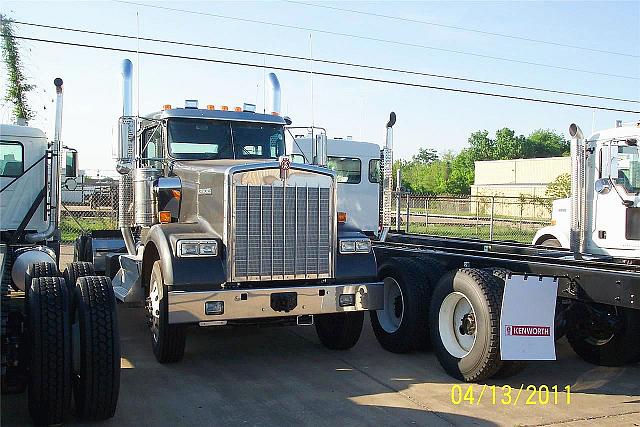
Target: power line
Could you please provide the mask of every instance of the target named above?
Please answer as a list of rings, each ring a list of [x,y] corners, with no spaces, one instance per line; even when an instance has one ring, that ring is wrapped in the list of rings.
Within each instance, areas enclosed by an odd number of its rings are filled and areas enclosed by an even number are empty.
[[[566,95],[614,101],[634,103],[640,103],[640,100],[627,99],[551,89],[484,80],[475,79],[409,70],[331,60],[313,58],[311,61],[320,63],[353,67],[381,71],[438,78],[497,86]],[[13,21],[17,24],[64,31],[128,39],[185,46],[259,55],[305,61],[311,60],[305,57],[269,52],[251,50],[178,41],[153,38],[140,37],[129,35],[95,31],[19,21]]]
[[[469,94],[516,100],[574,107],[626,113],[640,114],[640,110],[630,110],[608,107],[584,104],[580,104],[544,99],[524,97],[454,88],[421,84],[415,83],[342,74],[314,71],[314,75],[361,81],[380,83],[402,86]],[[177,59],[191,60],[214,63],[247,67],[254,68],[263,68],[263,65],[234,61],[189,56],[147,51],[138,51],[131,49],[119,48],[108,46],[102,46],[28,37],[20,36],[15,36],[16,39],[53,44],[88,48],[118,52],[123,52]],[[304,74],[309,74],[308,70],[276,66],[270,66],[271,69]]]
[[[517,63],[528,65],[562,70],[624,79],[640,80],[640,77],[599,72],[590,70],[566,67],[542,63],[514,59],[482,54],[472,52],[436,47],[426,45],[372,37],[306,27],[271,22],[211,13],[175,8],[153,4],[147,4],[130,1],[120,0],[112,0],[114,2],[176,12],[206,16],[237,21],[271,26],[332,35],[398,45],[417,48],[451,53],[501,61]]]
[[[511,34],[499,33],[459,26],[444,24],[428,21],[383,14],[343,8],[316,3],[310,3],[302,1],[288,0],[281,0],[285,2],[312,7],[328,9],[357,14],[377,17],[432,26],[463,31],[486,35],[530,42],[570,48],[601,53],[630,57],[635,58],[640,58],[640,55],[594,48],[584,46],[568,44],[514,35]]]

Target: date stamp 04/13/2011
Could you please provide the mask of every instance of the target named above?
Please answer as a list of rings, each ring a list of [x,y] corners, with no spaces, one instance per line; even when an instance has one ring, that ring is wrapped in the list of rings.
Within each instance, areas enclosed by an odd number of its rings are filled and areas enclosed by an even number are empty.
[[[482,404],[497,405],[510,405],[514,406],[519,404],[530,405],[548,405],[571,404],[571,386],[567,385],[563,387],[556,385],[551,386],[543,385],[526,385],[522,384],[519,388],[515,388],[508,385],[501,386],[491,385],[479,385],[469,384],[467,385],[455,384],[451,388],[451,403],[454,405],[473,405],[478,406]]]

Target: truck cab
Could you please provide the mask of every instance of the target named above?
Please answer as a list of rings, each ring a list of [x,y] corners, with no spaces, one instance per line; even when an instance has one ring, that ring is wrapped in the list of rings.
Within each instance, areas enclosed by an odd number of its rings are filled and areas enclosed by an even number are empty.
[[[583,202],[575,208],[579,211],[577,217],[583,224],[581,234],[582,246],[581,251],[585,254],[611,257],[621,260],[640,260],[640,157],[638,143],[640,136],[640,122],[624,125],[619,122],[617,127],[594,133],[584,143],[584,148],[582,152],[584,172],[577,178],[583,182],[576,191],[584,193]],[[552,225],[539,230],[534,238],[534,244],[570,247],[571,212],[574,207],[570,198],[553,201]]]
[[[337,200],[338,207],[347,213],[347,223],[371,236],[378,235],[379,220],[380,166],[380,147],[373,143],[352,140],[348,139],[336,138],[327,138],[327,167],[337,173],[337,185],[338,189]],[[295,141],[292,145],[293,149],[292,160],[298,163],[309,163],[312,158],[312,152],[313,138],[309,135],[295,135]]]
[[[115,295],[123,302],[144,302],[151,330],[154,354],[160,363],[179,361],[184,354],[186,325],[215,326],[269,323],[315,324],[320,339],[328,348],[343,349],[354,346],[360,335],[364,312],[381,307],[382,283],[377,281],[376,263],[369,238],[358,229],[346,223],[337,210],[337,176],[322,163],[302,164],[292,162],[286,151],[285,127],[291,120],[280,115],[279,83],[274,74],[269,75],[273,90],[271,114],[256,113],[254,105],[233,108],[208,106],[200,109],[196,100],[185,101],[185,108],[165,107],[160,111],[141,117],[132,117],[130,107],[131,63],[126,61],[123,68],[123,116],[120,123],[117,169],[121,174],[119,185],[119,224],[127,251],[124,255],[115,254],[121,267],[114,278]]]

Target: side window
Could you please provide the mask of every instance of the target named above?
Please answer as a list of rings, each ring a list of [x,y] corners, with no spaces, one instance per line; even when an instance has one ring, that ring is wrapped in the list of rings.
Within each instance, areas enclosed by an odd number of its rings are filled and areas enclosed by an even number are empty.
[[[147,158],[163,158],[162,133],[162,126],[157,126],[155,127],[149,128],[144,131],[143,130],[142,143],[143,152],[142,157]],[[160,167],[161,162],[155,161],[147,161],[148,164],[156,167]]]
[[[380,175],[380,160],[378,159],[373,159],[369,161],[369,181],[372,183],[380,183],[381,180]]]
[[[361,182],[361,160],[356,158],[336,157],[328,157],[327,162],[328,169],[331,169],[337,173],[337,180],[339,183],[356,184]]]
[[[305,164],[305,160],[303,155],[301,154],[291,154],[291,156],[290,156],[293,163]]]
[[[17,177],[23,174],[24,170],[23,149],[22,143],[14,142],[4,142],[0,142],[0,176],[7,177]]]

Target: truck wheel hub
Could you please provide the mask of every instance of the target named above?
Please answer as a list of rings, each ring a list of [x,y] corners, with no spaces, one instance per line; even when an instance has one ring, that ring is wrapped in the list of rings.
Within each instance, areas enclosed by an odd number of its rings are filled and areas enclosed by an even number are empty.
[[[403,319],[404,311],[404,301],[402,291],[396,280],[390,277],[384,278],[384,309],[376,311],[376,316],[381,327],[388,333],[394,333],[399,329]]]
[[[439,312],[439,325],[440,337],[445,348],[451,355],[458,358],[462,358],[471,352],[475,343],[477,335],[477,328],[475,311],[468,298],[463,294],[459,292],[452,292],[442,301]]]
[[[149,326],[152,331],[154,340],[158,340],[159,326],[160,304],[160,297],[158,283],[153,278],[150,284],[150,289],[149,296],[147,299],[147,306]]]

